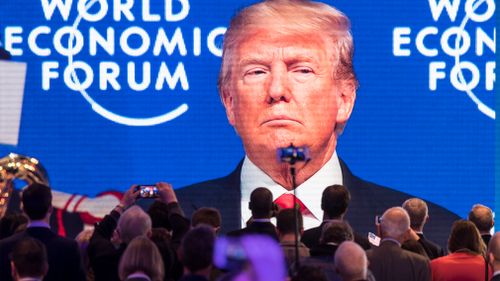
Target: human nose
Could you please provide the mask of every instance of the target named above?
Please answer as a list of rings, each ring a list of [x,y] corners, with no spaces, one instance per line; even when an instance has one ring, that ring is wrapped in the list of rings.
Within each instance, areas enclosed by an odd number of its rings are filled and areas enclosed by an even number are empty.
[[[268,87],[267,99],[266,99],[268,103],[272,103],[282,101],[289,102],[291,98],[291,93],[289,87],[286,67],[279,66],[271,71],[271,75]]]

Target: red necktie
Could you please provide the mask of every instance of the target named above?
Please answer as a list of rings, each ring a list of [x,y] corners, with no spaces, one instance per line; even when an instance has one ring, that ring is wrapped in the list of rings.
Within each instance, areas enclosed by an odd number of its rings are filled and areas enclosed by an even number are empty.
[[[284,209],[293,208],[294,204],[294,197],[296,201],[296,206],[300,211],[303,215],[307,215],[312,216],[312,214],[302,202],[292,194],[285,193],[277,198],[274,202],[276,204],[282,209]]]

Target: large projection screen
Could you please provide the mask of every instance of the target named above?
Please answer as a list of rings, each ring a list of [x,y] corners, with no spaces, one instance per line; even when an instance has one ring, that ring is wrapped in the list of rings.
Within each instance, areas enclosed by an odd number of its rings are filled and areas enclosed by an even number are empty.
[[[19,135],[1,136],[7,140],[0,144],[0,158],[13,152],[38,158],[49,173],[52,189],[65,194],[78,194],[93,197],[110,190],[123,191],[134,183],[147,184],[163,181],[172,183],[175,188],[228,174],[244,156],[241,141],[228,123],[217,89],[223,35],[231,17],[236,11],[256,1],[122,0],[107,1],[101,0],[17,0],[0,2],[0,42],[12,55],[11,61],[27,63],[23,98],[15,97],[21,109],[0,112],[1,124]],[[361,1],[323,1],[340,9],[351,19],[355,48],[354,65],[360,84],[353,113],[337,146],[337,153],[358,177],[403,191],[446,207],[464,218],[474,203],[481,203],[493,208],[495,203],[495,96],[496,8],[494,0]],[[4,81],[1,88],[20,88],[13,80]],[[103,206],[98,216],[106,213],[114,206]]]

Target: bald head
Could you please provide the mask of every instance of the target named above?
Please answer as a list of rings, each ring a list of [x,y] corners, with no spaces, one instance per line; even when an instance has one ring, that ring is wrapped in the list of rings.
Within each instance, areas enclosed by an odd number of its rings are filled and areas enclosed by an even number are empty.
[[[364,250],[356,243],[351,241],[346,241],[341,243],[335,253],[334,261],[335,265],[337,271],[344,281],[359,280],[366,280],[367,276],[367,268],[368,266],[367,257]]]
[[[399,241],[403,241],[405,234],[409,231],[410,227],[410,219],[408,213],[401,207],[392,207],[385,211],[381,219],[380,227],[381,233],[382,238],[391,238],[395,239]]]
[[[468,220],[474,223],[480,232],[482,234],[486,234],[490,231],[494,224],[493,214],[491,209],[488,207],[481,204],[475,204],[470,211],[468,216]]]
[[[404,202],[402,206],[407,212],[410,218],[410,227],[414,230],[419,232],[423,231],[423,227],[428,217],[428,208],[426,202],[418,198],[410,198]]]

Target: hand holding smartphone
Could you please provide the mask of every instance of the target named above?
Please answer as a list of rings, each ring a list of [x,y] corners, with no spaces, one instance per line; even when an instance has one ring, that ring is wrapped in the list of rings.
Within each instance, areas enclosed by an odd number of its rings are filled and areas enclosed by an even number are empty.
[[[158,188],[154,185],[138,185],[137,187],[136,185],[135,191],[139,191],[138,199],[139,198],[158,198],[159,196]]]

